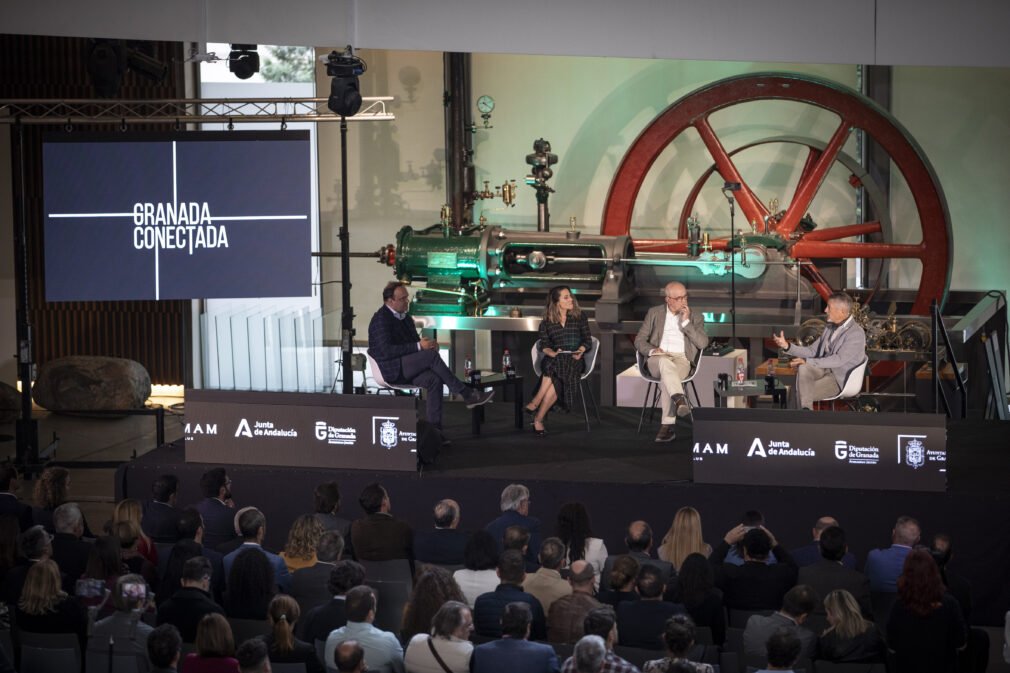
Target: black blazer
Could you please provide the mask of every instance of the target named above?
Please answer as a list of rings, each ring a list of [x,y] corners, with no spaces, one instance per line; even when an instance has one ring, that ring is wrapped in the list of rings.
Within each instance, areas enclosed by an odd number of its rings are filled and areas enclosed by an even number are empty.
[[[234,518],[236,510],[226,505],[216,498],[205,498],[193,507],[200,512],[203,519],[204,529],[203,544],[208,547],[216,548],[223,543],[232,541],[238,537],[235,531]]]
[[[685,606],[658,600],[624,601],[617,606],[617,625],[620,645],[653,650],[664,650],[664,645],[662,637],[666,621],[675,614],[686,614]]]
[[[400,357],[418,352],[418,343],[420,338],[414,326],[413,320],[409,313],[400,321],[389,308],[384,305],[373,315],[368,327],[369,343],[368,353],[377,363],[384,379],[392,383],[399,379],[401,372]]]
[[[173,596],[166,601],[158,608],[157,617],[157,625],[166,623],[174,625],[179,631],[183,641],[189,643],[195,642],[198,624],[203,617],[208,614],[224,614],[224,610],[205,592],[199,589],[185,587],[176,591]]]
[[[351,528],[351,536],[355,556],[358,560],[373,561],[380,561],[405,558],[413,561],[413,533],[408,524],[387,514],[375,513],[353,522]]]
[[[443,565],[462,565],[465,547],[470,536],[469,532],[456,529],[432,529],[414,532],[414,557],[418,562],[422,562]]]
[[[0,495],[0,515],[9,514],[17,517],[20,529],[23,532],[33,525],[33,520],[32,507],[20,501],[13,493],[3,491]]]
[[[153,500],[149,500],[143,503],[142,524],[142,529],[154,542],[167,543],[173,543],[179,540],[178,524],[181,516],[181,511],[165,503]]]
[[[723,591],[725,607],[743,610],[777,610],[781,608],[782,598],[789,589],[796,585],[797,575],[797,568],[791,556],[785,548],[779,545],[772,550],[778,561],[775,565],[768,565],[762,562],[749,561],[740,566],[723,563],[730,546],[722,540],[709,557],[713,567],[716,585]]]
[[[52,542],[52,560],[56,562],[62,572],[75,579],[80,577],[84,574],[92,544],[67,533],[55,533]]]
[[[301,615],[306,615],[311,609],[324,604],[332,598],[328,586],[330,576],[335,564],[318,562],[312,566],[300,569],[291,573],[291,589],[290,594],[300,606]]]
[[[869,579],[863,574],[855,570],[850,569],[839,563],[823,559],[817,563],[799,569],[797,583],[811,586],[820,598],[812,614],[820,616],[826,614],[822,600],[833,590],[845,590],[853,595],[860,607],[862,614],[869,619],[873,619],[873,611],[871,601]]]
[[[309,611],[296,625],[296,635],[301,639],[314,645],[316,640],[325,641],[331,632],[346,625],[347,621],[346,612],[346,605],[344,596],[330,598],[328,602]]]

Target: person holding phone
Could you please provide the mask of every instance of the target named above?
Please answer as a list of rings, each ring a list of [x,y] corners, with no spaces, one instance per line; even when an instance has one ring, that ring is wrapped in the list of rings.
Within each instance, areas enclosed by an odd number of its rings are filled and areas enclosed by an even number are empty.
[[[677,417],[685,417],[691,413],[690,406],[684,394],[683,379],[689,375],[697,353],[708,345],[709,339],[705,332],[704,317],[699,313],[694,313],[689,306],[687,288],[681,283],[673,280],[664,287],[664,305],[656,306],[648,311],[635,340],[635,348],[646,359],[650,373],[661,380],[659,387],[663,415],[659,432],[656,437],[655,442],[669,442],[675,439],[675,425]]]
[[[111,597],[115,612],[110,616],[95,623],[92,628],[87,650],[87,660],[100,660],[104,663],[109,653],[110,637],[113,642],[113,655],[133,654],[143,666],[141,670],[146,670],[147,639],[153,628],[142,620],[142,613],[154,603],[154,594],[150,592],[142,576],[135,574],[126,574],[117,578]]]
[[[782,331],[772,335],[776,345],[791,357],[790,366],[796,369],[795,385],[791,391],[790,400],[791,408],[812,409],[813,402],[833,397],[839,393],[849,372],[862,362],[866,349],[866,339],[864,330],[854,319],[852,313],[853,299],[845,292],[834,292],[828,298],[825,309],[828,325],[819,337],[807,347],[787,341]]]
[[[541,436],[547,432],[544,423],[546,415],[559,399],[564,410],[571,410],[581,374],[585,371],[584,354],[593,347],[587,316],[583,313],[570,289],[566,286],[557,286],[550,289],[545,309],[539,328],[538,350],[544,355],[541,365],[542,376],[537,392],[526,409],[527,413],[534,415],[534,431]]]

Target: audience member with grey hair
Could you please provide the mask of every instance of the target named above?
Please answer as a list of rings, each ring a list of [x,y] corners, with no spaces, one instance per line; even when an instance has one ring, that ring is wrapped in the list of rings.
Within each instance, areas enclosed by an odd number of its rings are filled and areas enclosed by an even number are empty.
[[[463,566],[465,550],[470,534],[459,529],[461,514],[460,505],[453,499],[442,499],[433,507],[434,528],[415,531],[414,539],[414,556],[417,561],[432,564],[452,566]]]
[[[526,486],[519,484],[509,484],[501,493],[500,501],[501,515],[486,526],[486,530],[492,535],[499,547],[499,551],[503,551],[502,541],[506,530],[512,526],[523,526],[531,535],[525,557],[527,572],[535,572],[539,565],[536,557],[541,545],[541,524],[540,520],[529,515],[530,507],[530,493]]]
[[[594,635],[584,635],[575,645],[573,655],[576,673],[598,673],[602,671],[607,652],[605,642],[601,637]]]
[[[0,598],[10,606],[17,605],[25,583],[28,571],[35,563],[52,557],[51,535],[40,525],[30,527],[19,536],[18,543],[20,554],[27,562],[18,564],[6,572],[0,585]]]
[[[76,503],[69,502],[61,505],[53,512],[53,519],[55,534],[52,540],[52,558],[58,565],[62,573],[73,579],[81,577],[84,573],[92,544],[82,539],[84,527],[82,512]]]
[[[473,647],[469,637],[473,630],[473,622],[470,609],[465,603],[450,600],[445,602],[432,619],[431,634],[417,634],[412,637],[405,651],[404,662],[406,669],[412,673],[468,673]],[[447,668],[443,668],[440,659]]]
[[[561,576],[560,570],[565,558],[566,549],[564,544],[558,537],[548,537],[542,543],[539,554],[540,568],[534,573],[527,575],[523,583],[523,590],[533,595],[540,601],[545,613],[549,613],[551,605],[559,599],[572,593],[571,584]]]
[[[542,643],[529,641],[533,616],[530,606],[523,602],[507,603],[501,616],[501,638],[496,640],[478,645],[474,650],[472,673],[512,673],[519,670],[525,673],[556,673],[559,669],[557,657],[552,646]]]
[[[918,521],[912,517],[903,515],[898,518],[892,531],[892,544],[889,548],[871,550],[868,554],[864,568],[864,573],[869,579],[871,592],[897,593],[897,579],[901,574],[906,556],[920,540],[921,530]]]

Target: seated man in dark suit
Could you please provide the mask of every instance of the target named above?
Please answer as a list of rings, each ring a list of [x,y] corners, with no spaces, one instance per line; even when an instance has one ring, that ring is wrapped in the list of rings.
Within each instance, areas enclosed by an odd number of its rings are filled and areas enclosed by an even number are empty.
[[[21,533],[33,525],[32,507],[20,501],[17,496],[17,491],[20,484],[16,468],[9,463],[0,465],[0,514],[11,514],[17,517]]]
[[[472,673],[559,673],[559,663],[554,649],[548,644],[529,642],[534,617],[529,604],[521,601],[504,604],[500,619],[500,639],[478,645],[474,650],[472,664]]]
[[[234,518],[235,511],[231,493],[231,479],[227,476],[225,468],[214,468],[204,473],[200,480],[200,484],[204,499],[194,507],[202,515],[204,528],[204,544],[212,548],[216,548],[221,544],[229,542],[236,538]]]
[[[202,516],[195,508],[188,508],[181,511],[177,528],[179,540],[176,545],[184,541],[193,541],[198,545],[199,555],[205,557],[210,561],[212,569],[211,580],[211,591],[215,600],[220,604],[225,590],[226,579],[223,563],[223,554],[210,548],[203,543],[204,535],[204,526]],[[173,546],[170,556],[176,553],[176,546]]]
[[[449,499],[442,499],[434,506],[434,529],[416,531],[414,541],[414,556],[417,561],[441,565],[463,565],[464,551],[469,536],[467,532],[458,529],[460,518],[460,507],[456,501]]]
[[[65,574],[74,582],[84,574],[92,544],[81,539],[83,534],[83,517],[79,507],[76,503],[68,502],[56,508],[53,514],[53,521],[55,532],[52,542],[52,558],[60,568],[61,572]]]
[[[359,497],[359,503],[366,516],[353,522],[351,526],[351,537],[355,556],[358,560],[369,561],[382,561],[396,559],[409,559],[413,564],[413,532],[407,523],[392,516],[390,499],[386,490],[379,483],[371,483],[364,488]]]
[[[497,572],[501,582],[495,591],[481,594],[475,602],[473,613],[475,632],[482,636],[493,637],[501,637],[501,621],[506,605],[517,601],[529,604],[532,616],[532,639],[539,640],[546,640],[546,621],[542,606],[534,596],[522,590],[522,584],[525,578],[525,568],[521,552],[509,550],[502,554],[499,560]]]
[[[437,427],[442,428],[443,386],[447,386],[452,394],[461,395],[469,408],[484,404],[491,400],[494,391],[478,391],[470,388],[453,374],[441,359],[438,343],[431,339],[419,337],[409,312],[410,296],[406,287],[398,282],[391,282],[382,290],[383,305],[373,316],[369,325],[368,353],[376,362],[385,380],[389,383],[413,384],[424,388],[428,391],[426,413],[427,421]]]
[[[331,632],[346,625],[347,621],[346,610],[346,594],[351,589],[364,583],[365,571],[361,565],[352,560],[341,560],[335,564],[330,574],[328,585],[329,601],[309,611],[296,625],[298,638],[313,645],[317,641],[325,641]]]
[[[168,474],[157,477],[152,488],[152,499],[143,503],[142,529],[154,542],[173,543],[179,540],[177,527],[181,512],[176,506],[179,480],[175,475]]]
[[[873,619],[873,612],[870,591],[869,579],[861,573],[844,565],[843,559],[847,554],[846,535],[841,527],[833,526],[821,531],[819,546],[822,557],[819,562],[799,569],[798,584],[810,586],[818,596],[823,598],[835,590],[843,589],[849,592],[856,600],[863,615],[869,619]],[[818,601],[811,616],[827,619],[823,601]]]
[[[797,569],[791,556],[764,527],[749,529],[741,524],[729,531],[713,552],[710,558],[714,573],[716,586],[724,592],[724,604],[729,608],[743,610],[777,610],[786,592],[796,584]],[[745,562],[741,567],[723,562],[731,546],[742,540]],[[769,566],[766,562],[771,551],[777,556],[778,563]]]
[[[802,568],[817,563],[822,559],[821,548],[819,542],[823,531],[830,527],[839,527],[838,520],[831,516],[822,516],[816,521],[812,531],[813,541],[790,552],[798,568]],[[856,559],[852,553],[846,552],[841,563],[847,568],[856,570]]]
[[[620,645],[653,650],[664,650],[662,636],[667,620],[675,614],[687,614],[686,609],[683,605],[662,601],[664,586],[658,569],[653,566],[642,565],[636,584],[636,589],[640,597],[639,601],[624,601],[617,606],[617,627]]]
[[[768,616],[758,614],[750,616],[745,627],[743,637],[745,654],[750,657],[764,658],[766,654],[766,645],[770,637],[780,628],[792,629],[802,643],[802,658],[813,658],[816,654],[817,634],[801,626],[821,600],[811,587],[799,584],[788,591],[784,597],[780,610]]]
[[[291,595],[298,603],[301,610],[301,614],[305,615],[313,608],[328,602],[330,596],[327,587],[332,570],[340,559],[343,551],[344,543],[339,531],[328,530],[320,538],[316,548],[316,557],[317,561],[314,565],[292,572]]]
[[[500,507],[501,515],[489,523],[485,527],[495,540],[498,545],[499,551],[504,551],[503,541],[507,528],[514,526],[521,526],[529,532],[530,537],[525,558],[527,572],[534,572],[539,566],[537,556],[541,543],[540,520],[535,517],[530,516],[530,493],[528,488],[521,484],[510,484],[504,488],[500,496]]]
[[[632,557],[642,565],[649,565],[655,567],[659,570],[662,581],[665,585],[676,579],[677,574],[671,563],[652,557],[653,533],[649,524],[644,521],[634,521],[629,526],[626,534],[625,543],[628,550],[627,555]],[[608,555],[601,576],[600,587],[609,587],[610,570],[615,560],[623,554]]]
[[[211,599],[210,592],[212,567],[210,562],[206,557],[198,556],[185,561],[181,581],[181,587],[167,600],[159,606],[157,613],[157,624],[172,624],[178,629],[184,642],[195,643],[198,624],[205,615],[215,613],[224,615],[224,610]]]
[[[266,519],[262,512],[255,508],[250,508],[239,516],[239,527],[242,534],[243,542],[236,550],[224,556],[223,560],[224,572],[227,579],[230,575],[232,566],[239,555],[246,550],[254,549],[263,554],[270,563],[274,570],[274,577],[278,592],[286,593],[290,591],[291,576],[283,559],[278,555],[264,548],[263,544],[266,534]]]

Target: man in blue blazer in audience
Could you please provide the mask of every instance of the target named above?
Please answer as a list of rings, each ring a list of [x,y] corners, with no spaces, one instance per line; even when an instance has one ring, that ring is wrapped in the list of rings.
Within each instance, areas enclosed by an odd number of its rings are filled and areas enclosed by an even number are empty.
[[[254,549],[263,554],[268,560],[273,568],[277,590],[282,593],[290,593],[291,587],[291,576],[283,559],[278,555],[268,551],[261,546],[265,536],[265,517],[258,509],[249,508],[239,516],[239,528],[242,534],[243,542],[237,549],[224,556],[223,562],[226,579],[230,574],[231,568],[236,558],[243,552],[250,549]]]
[[[472,673],[557,673],[559,673],[559,662],[553,647],[543,643],[529,642],[529,638],[532,619],[532,612],[529,604],[522,602],[514,602],[506,605],[501,620],[502,638],[497,640],[479,645],[474,649]]]

